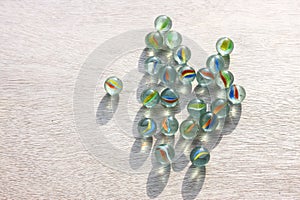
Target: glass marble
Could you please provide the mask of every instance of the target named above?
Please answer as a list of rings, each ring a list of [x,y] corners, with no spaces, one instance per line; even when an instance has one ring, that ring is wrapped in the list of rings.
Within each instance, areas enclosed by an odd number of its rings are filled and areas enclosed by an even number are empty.
[[[195,121],[191,119],[186,119],[188,120],[183,121],[180,126],[180,132],[183,138],[186,139],[194,139],[198,134],[200,129],[199,126],[196,121]]]
[[[181,34],[175,31],[170,31],[166,33],[165,38],[165,44],[171,49],[173,49],[179,46],[182,42],[182,38]]]
[[[196,75],[196,79],[200,86],[205,87],[206,87],[213,83],[214,79],[214,75],[209,68],[203,68],[199,70],[198,71]]]
[[[179,80],[183,83],[185,84],[190,83],[196,78],[196,74],[195,70],[191,67],[187,65],[180,67],[178,71]]]
[[[114,76],[111,76],[113,77],[109,77],[106,81],[105,80],[104,87],[107,93],[113,96],[113,95],[117,95],[121,92],[123,88],[123,84],[121,80],[118,78]]]
[[[178,104],[179,100],[179,94],[172,89],[168,88],[164,89],[161,93],[161,104],[166,107],[174,107]]]
[[[163,15],[161,15],[156,18],[154,23],[155,27],[156,30],[161,32],[165,32],[170,30],[172,26],[172,21],[169,16]]]
[[[229,71],[219,71],[216,76],[215,79],[217,85],[222,89],[226,89],[230,87],[233,83],[234,82],[234,78],[233,74]]]
[[[203,131],[206,132],[211,132],[215,130],[219,123],[218,116],[211,112],[206,112],[206,113],[202,115],[200,121],[200,125]]]
[[[159,73],[160,75],[160,80],[167,85],[171,85],[175,83],[177,74],[176,70],[171,66],[167,65],[169,66],[166,66],[162,68],[161,69]]]
[[[145,71],[151,75],[155,75],[158,74],[160,69],[161,69],[162,65],[162,61],[158,57],[154,56],[150,56],[150,57],[146,59],[144,65]]]
[[[239,104],[244,100],[246,96],[246,92],[244,88],[241,86],[237,85],[233,84],[235,85],[231,85],[227,92],[227,97],[229,101],[233,104]]]
[[[210,159],[210,155],[209,151],[204,147],[202,146],[198,146],[196,147],[192,150],[190,155],[190,159],[193,165],[199,167],[205,166],[209,161]]]
[[[157,91],[153,89],[148,89],[144,90],[141,94],[140,99],[142,103],[145,107],[150,108],[154,107],[155,105],[159,103],[160,99],[160,97],[158,91]]]
[[[168,136],[172,136],[177,132],[179,125],[178,121],[177,120],[174,116],[168,116],[164,118],[163,119],[161,123],[161,131],[164,135]]]
[[[150,48],[157,50],[162,48],[163,46],[163,36],[158,32],[150,32],[150,33],[146,35],[145,40],[146,45],[149,49]]]
[[[149,118],[143,118],[145,119],[141,119],[138,124],[138,131],[142,136],[146,138],[146,137],[150,137],[156,133],[157,127],[156,123],[153,119]]]
[[[223,56],[229,55],[233,50],[234,48],[234,44],[232,40],[230,38],[226,37],[223,37],[219,39],[216,44],[216,48],[217,52],[221,54]]]
[[[187,108],[187,109],[190,115],[194,118],[199,119],[203,113],[204,114],[206,111],[207,107],[205,103],[202,99],[193,99],[188,103]]]
[[[209,57],[208,58],[206,62],[207,67],[210,69],[213,74],[217,74],[220,71],[225,69],[225,62],[221,55],[212,55]]]
[[[175,49],[175,50],[173,55],[175,60],[179,64],[186,64],[191,57],[191,52],[189,48],[183,45],[179,46]]]
[[[158,162],[164,165],[170,164],[174,158],[175,157],[175,153],[174,149],[171,145],[167,144],[159,144],[155,149],[155,157]]]
[[[214,100],[211,105],[211,112],[212,112],[220,118],[223,118],[227,116],[230,110],[230,107],[227,100],[225,99],[218,98]]]

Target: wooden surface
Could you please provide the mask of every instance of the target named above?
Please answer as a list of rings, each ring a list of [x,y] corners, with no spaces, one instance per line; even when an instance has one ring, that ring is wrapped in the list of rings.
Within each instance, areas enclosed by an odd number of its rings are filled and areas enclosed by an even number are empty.
[[[15,1],[1,0],[0,5],[0,139],[0,199],[183,199],[300,199],[300,193],[300,122],[299,103],[300,89],[299,85],[300,31],[300,6],[298,1],[205,1],[187,1],[173,2],[152,0],[151,2],[126,0],[114,1],[30,1]],[[91,53],[107,40],[130,30],[152,28],[152,23],[156,16],[163,13],[169,15],[173,20],[175,30],[192,39],[209,55],[215,52],[214,45],[217,38],[225,35],[231,37],[236,44],[230,67],[236,78],[236,82],[246,88],[247,94],[238,124],[232,133],[224,136],[211,154],[211,161],[205,169],[195,170],[188,165],[181,170],[167,169],[159,172],[151,170],[145,165],[135,172],[136,161],[131,159],[130,154],[136,142],[131,136],[109,141],[116,147],[119,143],[114,141],[125,142],[119,147],[121,152],[127,153],[120,162],[116,154],[111,157],[112,162],[93,154],[84,140],[82,133],[78,131],[73,101],[76,81],[84,64]],[[116,124],[123,118],[134,120],[139,108],[130,109],[126,108],[127,116],[117,115],[123,111],[124,96],[120,95],[119,104],[113,117],[101,118],[99,132],[104,137],[120,129]],[[110,72],[126,70],[129,63],[134,61],[136,65],[142,49],[116,61],[115,68]],[[95,107],[94,116],[103,115],[101,99],[105,102],[101,79],[95,91],[99,91],[91,101]],[[126,161],[131,162],[132,172],[113,167]],[[131,135],[132,124],[121,123],[121,129]],[[134,98],[129,98],[133,103],[138,101]]]

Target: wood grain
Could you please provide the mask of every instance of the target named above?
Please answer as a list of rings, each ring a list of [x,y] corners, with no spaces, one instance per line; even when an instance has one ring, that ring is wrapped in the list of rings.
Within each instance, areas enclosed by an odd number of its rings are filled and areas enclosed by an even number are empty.
[[[7,199],[183,199],[298,199],[300,195],[300,133],[300,97],[299,77],[300,49],[300,9],[299,1],[293,0],[283,2],[278,0],[267,1],[232,1],[183,1],[177,2],[153,0],[151,2],[127,0],[113,1],[24,1],[15,1],[1,0],[0,5],[0,93],[0,199]],[[161,182],[161,175],[153,171],[140,174],[124,173],[106,166],[97,160],[82,144],[73,116],[73,94],[76,80],[82,65],[91,52],[105,41],[128,30],[151,28],[153,20],[162,12],[172,17],[174,24],[174,29],[194,40],[209,54],[215,52],[214,45],[217,38],[225,35],[233,38],[236,45],[231,62],[231,68],[239,84],[245,86],[247,93],[240,120],[235,130],[229,135],[224,136],[212,153],[212,159],[206,169],[198,172],[188,166],[179,172],[170,171],[164,173],[167,183]],[[198,180],[189,180],[194,173],[199,173]]]

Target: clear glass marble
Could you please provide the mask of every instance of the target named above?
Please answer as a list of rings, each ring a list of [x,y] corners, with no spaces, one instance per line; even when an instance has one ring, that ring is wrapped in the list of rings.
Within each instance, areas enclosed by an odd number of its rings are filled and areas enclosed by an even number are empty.
[[[230,87],[233,83],[234,82],[234,78],[233,74],[229,71],[219,71],[216,76],[215,79],[217,85],[222,89],[226,89]]]
[[[177,74],[176,70],[171,66],[167,65],[169,66],[162,67],[159,73],[160,77],[160,79],[163,83],[167,85],[171,85],[175,83]]]
[[[212,112],[220,118],[225,118],[228,114],[230,110],[229,102],[225,99],[218,98],[214,100],[211,105],[211,112]]]
[[[229,55],[233,50],[234,48],[234,44],[232,40],[230,38],[226,37],[223,37],[219,39],[216,44],[216,48],[217,52],[221,54],[223,56]]]
[[[179,80],[183,83],[186,84],[190,83],[196,78],[196,74],[195,70],[191,67],[187,65],[180,67],[178,71]]]
[[[140,99],[142,103],[145,107],[150,108],[154,107],[155,105],[159,103],[160,99],[160,95],[159,95],[158,91],[155,90],[150,88],[151,89],[148,89],[144,90],[141,94]]]
[[[188,103],[187,108],[188,111],[191,117],[192,116],[194,118],[198,119],[202,116],[201,115],[205,113],[207,109],[206,103],[201,99],[196,99],[198,98],[194,99],[193,99]]]
[[[157,127],[156,123],[153,119],[149,118],[145,118],[141,120],[140,120],[138,124],[138,131],[141,135],[142,136],[146,138],[146,137],[150,137],[156,133]]]
[[[202,146],[198,146],[196,147],[192,150],[190,155],[190,159],[193,165],[199,167],[205,166],[209,161],[210,159],[210,155],[209,151],[204,147]]]
[[[186,119],[188,120],[183,121],[180,126],[180,132],[183,138],[186,139],[193,139],[198,135],[200,128],[199,130],[199,126],[196,121],[191,119]]]
[[[159,144],[155,149],[155,157],[157,161],[163,165],[167,165],[171,163],[175,156],[175,152],[173,147],[171,145],[167,144]]]
[[[190,60],[191,56],[191,52],[189,48],[183,45],[180,45],[182,46],[178,46],[174,51],[174,54],[173,54],[175,61],[179,64],[185,64]]]
[[[121,80],[118,78],[114,76],[111,76],[113,77],[109,77],[106,81],[105,80],[104,87],[107,93],[113,96],[113,95],[117,95],[121,92],[123,88],[123,84]]]
[[[146,59],[144,65],[145,71],[151,75],[155,75],[159,73],[159,69],[160,70],[162,66],[162,62],[159,57],[154,56],[150,56],[150,57]]]
[[[220,71],[225,69],[225,62],[221,55],[212,55],[209,57],[208,58],[206,62],[206,65],[210,70],[213,74],[217,74]]]
[[[175,31],[171,31],[167,32],[164,39],[165,39],[165,43],[168,48],[173,49],[179,46],[182,42],[182,38],[181,34]]]
[[[154,23],[155,27],[156,30],[161,32],[165,32],[170,30],[172,26],[172,21],[169,16],[163,15],[161,15],[156,18]]]
[[[215,130],[219,123],[218,117],[213,113],[211,112],[206,112],[206,113],[202,115],[200,121],[200,125],[203,131],[206,132],[211,132]]]
[[[166,107],[174,107],[178,104],[179,100],[179,94],[172,89],[168,88],[164,89],[161,93],[161,104]]]
[[[239,104],[244,100],[246,96],[246,92],[244,88],[241,86],[237,85],[233,84],[235,85],[231,85],[227,92],[227,97],[229,101],[233,104]]]
[[[214,79],[214,75],[210,70],[209,68],[203,68],[199,70],[198,71],[196,75],[196,79],[199,85],[203,87],[206,87],[213,83]]]
[[[178,120],[173,116],[166,116],[168,117],[164,117],[161,123],[161,131],[164,135],[168,136],[172,136],[177,132],[179,125]]]
[[[150,33],[146,35],[145,40],[146,46],[149,48],[153,48],[151,49],[157,50],[163,48],[164,44],[163,46],[163,36],[158,32],[150,32]]]

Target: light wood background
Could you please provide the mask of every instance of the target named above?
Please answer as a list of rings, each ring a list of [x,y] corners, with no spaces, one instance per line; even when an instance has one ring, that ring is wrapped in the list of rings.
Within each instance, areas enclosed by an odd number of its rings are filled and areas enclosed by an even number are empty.
[[[299,62],[300,58],[300,4],[298,0],[284,1],[277,0],[269,1],[232,1],[163,1],[159,0],[145,1],[122,0],[116,1],[18,1],[0,0],[0,171],[0,199],[183,199],[300,199],[300,112]],[[129,30],[151,28],[154,18],[162,13],[170,16],[174,22],[174,29],[194,40],[209,54],[215,52],[214,45],[217,38],[225,35],[231,37],[235,41],[236,47],[232,56],[231,66],[238,83],[246,88],[247,96],[244,102],[239,123],[233,132],[222,139],[220,143],[212,152],[212,158],[205,170],[205,178],[203,172],[190,183],[189,178],[193,176],[193,169],[188,166],[180,172],[170,172],[165,183],[159,184],[159,175],[152,180],[149,171],[140,174],[125,173],[101,163],[82,144],[73,116],[73,94],[76,80],[82,65],[91,53],[102,43],[111,38]],[[128,146],[132,147],[133,139]]]

